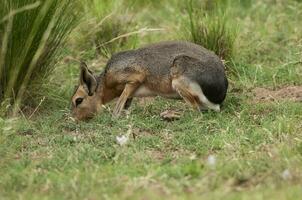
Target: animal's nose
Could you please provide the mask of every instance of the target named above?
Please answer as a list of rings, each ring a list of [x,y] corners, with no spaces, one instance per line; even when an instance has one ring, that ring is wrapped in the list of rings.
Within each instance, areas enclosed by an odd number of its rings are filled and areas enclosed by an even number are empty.
[[[84,121],[84,119],[77,116],[73,117],[75,123],[80,123],[78,122]]]
[[[80,120],[79,116],[77,115],[76,111],[71,111],[71,119],[76,122],[79,122]]]

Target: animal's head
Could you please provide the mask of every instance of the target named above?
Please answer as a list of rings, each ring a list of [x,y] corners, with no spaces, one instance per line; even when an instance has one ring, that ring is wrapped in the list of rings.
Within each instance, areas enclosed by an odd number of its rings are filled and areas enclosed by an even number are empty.
[[[86,64],[83,62],[81,63],[80,78],[79,84],[73,96],[72,97],[72,116],[77,120],[86,120],[91,118],[96,115],[99,110],[100,110],[102,102],[100,96],[97,91],[98,87],[98,83],[96,78],[93,74],[88,68]]]

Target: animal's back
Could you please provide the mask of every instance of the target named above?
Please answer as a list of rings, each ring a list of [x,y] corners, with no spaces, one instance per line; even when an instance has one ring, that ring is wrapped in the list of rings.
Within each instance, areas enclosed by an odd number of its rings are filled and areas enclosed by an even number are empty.
[[[218,64],[222,62],[219,59],[215,54],[208,50],[198,45],[192,43],[186,42],[172,41],[167,42],[162,42],[150,45],[139,49],[120,52],[112,56],[112,57],[107,64],[106,70],[123,70],[134,66],[138,66],[146,70],[151,75],[161,75],[161,76],[169,74],[169,71],[175,58],[180,55],[184,55],[192,57],[198,59],[206,65],[209,63],[213,63]]]

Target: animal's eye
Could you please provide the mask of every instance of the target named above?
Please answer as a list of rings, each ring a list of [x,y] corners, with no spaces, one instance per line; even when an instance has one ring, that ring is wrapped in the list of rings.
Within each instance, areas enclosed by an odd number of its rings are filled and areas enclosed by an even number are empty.
[[[76,106],[76,107],[82,103],[83,102],[83,98],[78,98],[75,100]]]

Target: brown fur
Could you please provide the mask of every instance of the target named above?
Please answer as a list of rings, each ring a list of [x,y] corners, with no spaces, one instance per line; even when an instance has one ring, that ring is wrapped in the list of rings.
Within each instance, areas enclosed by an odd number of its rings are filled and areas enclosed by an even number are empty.
[[[194,107],[198,109],[205,103],[207,107],[216,109],[216,103],[212,105],[211,102],[207,102],[207,98],[204,99],[203,90],[210,91],[211,99],[215,98],[211,88],[223,88],[221,91],[226,93],[227,83],[219,81],[221,76],[225,81],[224,67],[221,61],[216,55],[200,46],[186,42],[163,42],[139,49],[122,52],[115,54],[108,62],[105,69],[99,77],[95,78],[85,64],[82,64],[81,70],[80,85],[72,98],[72,112],[74,117],[79,120],[83,120],[92,117],[100,111],[103,104],[105,104],[118,97],[117,105],[114,110],[114,115],[118,116],[124,107],[128,99],[135,97],[154,96],[158,95],[169,98],[183,98]],[[205,78],[209,79],[208,84],[204,84],[204,88],[200,88],[204,81],[200,77],[205,70],[202,69],[206,69],[209,76],[205,74]],[[226,95],[222,94],[223,100]],[[218,77],[217,82],[215,77]]]

